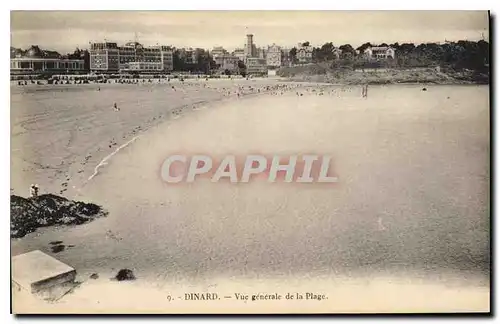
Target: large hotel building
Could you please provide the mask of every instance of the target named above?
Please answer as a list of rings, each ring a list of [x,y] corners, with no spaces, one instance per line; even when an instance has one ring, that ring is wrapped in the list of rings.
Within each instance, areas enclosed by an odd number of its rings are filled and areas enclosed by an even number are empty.
[[[157,46],[145,47],[136,42],[131,42],[127,43],[123,46],[118,46],[117,43],[109,42],[91,43],[90,50],[90,71],[98,73],[137,72],[144,72],[155,73],[168,72],[173,70],[173,51],[170,47],[164,46]]]

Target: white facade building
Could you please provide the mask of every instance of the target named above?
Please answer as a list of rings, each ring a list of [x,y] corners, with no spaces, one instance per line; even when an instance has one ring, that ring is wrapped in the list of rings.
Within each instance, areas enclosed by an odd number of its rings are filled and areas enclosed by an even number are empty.
[[[395,49],[391,47],[388,47],[385,46],[381,47],[369,47],[364,50],[364,54],[366,58],[371,59],[386,59],[390,58],[395,59]]]
[[[239,60],[244,61],[245,61],[246,56],[245,51],[246,50],[238,48],[234,50],[232,54],[233,56],[238,57]]]
[[[299,43],[297,49],[297,55],[298,63],[300,64],[304,64],[311,63],[312,61],[312,57],[313,47],[311,46],[305,46],[304,47],[302,43]]]
[[[223,72],[227,70],[229,70],[231,73],[238,72],[238,64],[239,58],[233,55],[227,54],[223,54],[225,55],[219,56],[215,59],[216,64],[219,66],[219,70]]]
[[[107,43],[95,43],[91,44],[90,53],[90,69],[94,72],[117,72],[121,70],[148,71],[154,72],[169,71],[173,71],[173,51],[170,47],[164,46],[156,46],[146,47],[136,42],[130,42],[118,47],[117,43]]]
[[[256,57],[250,57],[252,58],[247,58],[245,63],[246,65],[246,70],[247,74],[260,75],[267,75],[268,71],[266,59],[264,59]]]
[[[269,67],[280,67],[282,64],[282,52],[280,47],[275,44],[274,44],[270,46],[269,46],[267,50],[266,60],[268,68]]]

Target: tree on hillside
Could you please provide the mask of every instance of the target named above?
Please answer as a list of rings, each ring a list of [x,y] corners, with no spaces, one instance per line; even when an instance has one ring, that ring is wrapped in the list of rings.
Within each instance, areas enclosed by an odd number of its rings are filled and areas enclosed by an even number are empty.
[[[81,52],[79,48],[77,47],[74,51],[73,53],[67,54],[67,57],[70,59],[80,59],[80,56]]]
[[[468,73],[472,73],[477,80],[488,81],[490,58],[490,45],[486,40],[481,40],[477,42],[473,41],[460,40],[455,42],[445,42],[444,44],[432,43],[424,43],[420,44],[406,43],[399,44],[398,42],[389,45],[396,50],[396,56],[394,60],[389,59],[368,62],[356,59],[356,52],[350,44],[345,44],[339,47],[341,54],[340,59],[332,61],[330,65],[332,69],[371,67],[377,68],[398,66],[407,68],[422,67],[432,67],[441,66],[444,71],[448,70],[461,71],[468,70]],[[320,47],[313,49],[313,58],[315,62],[330,61],[336,50],[332,43],[326,43]],[[361,53],[374,44],[369,43],[365,43],[356,49]],[[290,56],[293,61],[296,61],[297,49],[293,48],[290,52]],[[382,43],[381,46],[386,46],[386,43]]]
[[[239,74],[243,76],[244,78],[246,75],[246,66],[242,60],[238,60],[237,67],[238,65],[238,70]]]
[[[399,46],[399,51],[401,51],[403,53],[408,53],[412,52],[415,48],[415,45],[412,43],[403,43],[403,44]]]
[[[356,52],[354,48],[349,44],[344,44],[346,45],[342,45],[338,48],[340,49],[342,54],[342,58],[353,58],[356,54]]]
[[[297,61],[297,49],[298,48],[294,47],[289,51],[290,60],[294,65]]]
[[[302,43],[302,46],[306,46],[304,47],[310,46],[310,42],[309,41],[305,41],[307,42]]]
[[[185,60],[181,57],[180,52],[178,49],[175,49],[173,53],[173,70],[176,71],[185,71],[186,65]]]
[[[363,54],[366,49],[373,46],[370,42],[366,42],[368,43],[364,43],[356,49],[360,51],[360,54]]]
[[[329,61],[334,59],[335,57],[334,52],[333,52],[335,48],[332,42],[327,42],[329,43],[325,43],[321,48],[318,48],[317,55],[319,60],[324,61]]]
[[[477,44],[477,50],[478,60],[484,61],[483,62],[484,65],[489,65],[490,61],[490,48],[489,43],[483,40],[480,40]]]
[[[398,42],[392,44],[390,44],[390,48],[391,47],[398,51],[400,48],[400,46]]]
[[[208,50],[202,49],[197,49],[196,52],[197,62],[195,66],[195,70],[200,72],[209,73],[212,63],[211,64],[212,59],[211,55],[210,55]]]
[[[323,58],[320,52],[320,48],[313,47],[312,56],[312,61],[315,62],[319,62],[323,60]]]
[[[86,71],[90,71],[90,52],[86,49],[82,51],[80,51],[80,59],[83,59],[84,63],[84,70]]]

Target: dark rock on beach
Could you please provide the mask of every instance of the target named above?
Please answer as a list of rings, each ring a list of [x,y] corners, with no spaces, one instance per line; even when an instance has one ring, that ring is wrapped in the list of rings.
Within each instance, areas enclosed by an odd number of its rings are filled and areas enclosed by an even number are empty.
[[[118,281],[124,281],[131,280],[135,280],[136,278],[131,269],[120,269],[114,279]]]
[[[51,251],[54,253],[58,253],[64,251],[65,249],[65,245],[55,245],[51,247]]]
[[[95,204],[69,200],[63,197],[51,194],[46,194],[35,197],[24,198],[16,195],[11,195],[11,238],[18,238],[23,237],[29,233],[34,232],[37,228],[56,225],[77,225],[82,224],[107,214],[101,207]]]

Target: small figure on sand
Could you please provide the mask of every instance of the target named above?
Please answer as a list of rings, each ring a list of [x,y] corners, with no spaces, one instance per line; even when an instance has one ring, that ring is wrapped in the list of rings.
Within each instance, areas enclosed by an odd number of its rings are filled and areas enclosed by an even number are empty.
[[[363,84],[362,91],[362,96],[363,98],[367,98],[368,94],[368,84],[364,85]]]
[[[114,106],[114,111],[120,111],[120,108],[118,108],[116,103],[115,101],[113,108]]]
[[[378,224],[378,229],[379,231],[383,231],[387,229],[386,228],[382,223],[382,218],[380,217],[378,217],[377,226]]]
[[[31,184],[30,189],[30,196],[33,197],[37,197],[38,195],[39,188],[37,184]]]

